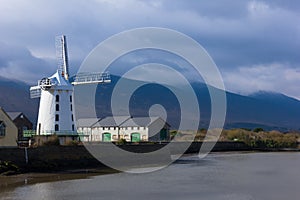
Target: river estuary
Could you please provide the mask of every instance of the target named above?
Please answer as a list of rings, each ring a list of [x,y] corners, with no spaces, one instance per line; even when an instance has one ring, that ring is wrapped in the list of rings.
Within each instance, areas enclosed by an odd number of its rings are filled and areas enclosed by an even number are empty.
[[[168,167],[158,171],[144,174],[116,173],[112,174],[92,176],[88,175],[73,179],[63,177],[58,181],[44,181],[32,183],[25,183],[12,187],[0,187],[0,199],[11,200],[27,200],[55,199],[59,200],[64,199],[80,200],[85,199],[94,199],[113,200],[117,199],[128,200],[138,199],[141,200],[165,200],[169,199],[176,200],[197,200],[201,199],[206,200],[267,200],[300,199],[300,153],[282,152],[284,153],[213,153],[203,159],[199,160],[197,156],[186,156],[182,158]],[[69,176],[79,176],[74,174]]]

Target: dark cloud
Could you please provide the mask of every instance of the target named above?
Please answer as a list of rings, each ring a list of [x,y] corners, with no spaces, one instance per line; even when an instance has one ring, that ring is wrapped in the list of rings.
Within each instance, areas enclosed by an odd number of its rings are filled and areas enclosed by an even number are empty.
[[[137,27],[156,26],[170,28],[180,31],[190,36],[202,44],[218,65],[222,73],[232,72],[243,67],[254,68],[258,65],[272,66],[275,62],[287,68],[300,69],[300,58],[299,54],[300,44],[300,2],[290,0],[284,1],[276,0],[272,1],[260,0],[228,0],[204,1],[192,0],[188,1],[182,0],[151,0],[147,1],[141,0],[125,0],[121,1],[113,0],[72,1],[73,2],[55,0],[51,1],[28,1],[12,0],[1,3],[0,11],[1,41],[5,43],[5,47],[1,44],[0,66],[1,73],[6,73],[6,77],[14,77],[17,73],[22,72],[25,79],[35,81],[36,76],[29,75],[34,71],[45,75],[56,69],[55,56],[54,37],[62,33],[68,35],[69,55],[73,73],[75,73],[81,62],[96,45],[110,36],[119,32]],[[12,47],[14,51],[4,51]],[[286,81],[288,89],[290,82]],[[234,85],[230,84],[233,91]]]
[[[25,82],[32,83],[38,82],[37,80],[49,75],[49,73],[53,73],[55,71],[56,67],[53,60],[49,60],[37,58],[32,55],[28,49],[18,46],[11,46],[6,44],[2,42],[0,45],[0,76],[11,79],[17,79]]]

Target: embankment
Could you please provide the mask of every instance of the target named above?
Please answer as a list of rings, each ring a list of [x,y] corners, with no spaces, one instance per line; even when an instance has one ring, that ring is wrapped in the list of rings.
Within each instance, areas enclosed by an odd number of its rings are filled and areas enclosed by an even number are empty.
[[[84,146],[44,146],[36,148],[0,148],[0,161],[8,161],[19,167],[21,172],[39,172],[60,171],[72,169],[97,168],[107,168],[104,164],[99,162]],[[131,144],[119,145],[120,148],[127,151],[138,153],[142,153],[151,152],[164,147],[168,143],[156,144]],[[241,142],[219,142],[213,147],[213,151],[242,151],[253,150]],[[186,151],[185,153],[195,153],[199,152],[202,142],[193,142]],[[180,145],[187,145],[187,143],[179,142],[173,145],[168,145],[167,149],[171,153],[167,155],[180,153],[178,150]],[[166,157],[166,154],[161,154],[161,162],[170,159],[170,157]],[[116,157],[116,160],[122,160],[122,158]]]

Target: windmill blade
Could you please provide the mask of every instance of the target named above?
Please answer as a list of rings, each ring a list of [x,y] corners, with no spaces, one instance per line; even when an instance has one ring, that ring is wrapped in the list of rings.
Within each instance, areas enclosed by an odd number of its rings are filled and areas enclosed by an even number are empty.
[[[74,76],[74,81],[72,83],[73,85],[88,84],[108,83],[112,82],[111,81],[109,73],[104,73],[96,72],[94,73],[78,73],[78,74]]]
[[[56,55],[58,62],[58,70],[65,79],[68,80],[69,72],[68,56],[67,47],[66,36],[64,35],[60,36],[57,36],[55,40],[56,51]]]
[[[31,87],[30,88],[30,98],[39,98],[41,95],[41,90],[40,86],[33,86]]]

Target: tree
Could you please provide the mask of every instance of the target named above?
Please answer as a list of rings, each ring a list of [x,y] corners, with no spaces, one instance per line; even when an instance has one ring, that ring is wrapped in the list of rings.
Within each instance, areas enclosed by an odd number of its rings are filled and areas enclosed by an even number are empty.
[[[265,130],[263,128],[257,127],[258,128],[254,128],[253,131],[254,132],[258,133],[259,132],[263,132]]]

